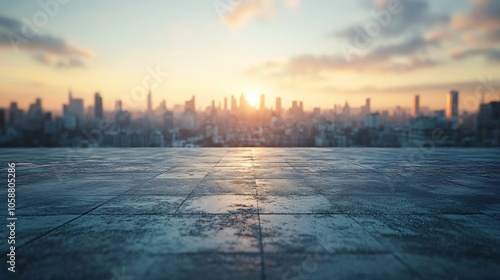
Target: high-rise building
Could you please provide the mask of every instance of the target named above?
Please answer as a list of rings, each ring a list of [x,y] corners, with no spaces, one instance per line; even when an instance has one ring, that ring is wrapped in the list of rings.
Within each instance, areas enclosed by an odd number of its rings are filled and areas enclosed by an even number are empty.
[[[23,126],[23,130],[34,132],[35,131],[39,132],[43,131],[43,126],[44,122],[43,117],[43,111],[41,101],[41,99],[37,98],[34,104],[30,104],[29,109],[24,119]]]
[[[379,128],[380,124],[380,115],[377,111],[377,113],[371,113],[365,116],[364,121],[365,127],[374,129]]]
[[[265,111],[265,96],[266,95],[262,94],[260,96],[260,111]]]
[[[195,96],[192,96],[192,99],[187,101],[185,101],[185,112],[195,113]]]
[[[96,92],[94,98],[94,114],[95,118],[100,119],[104,118],[103,117],[103,102],[102,97],[101,97],[99,92]]]
[[[446,119],[446,114],[445,110],[436,110],[433,112],[433,116],[439,121],[445,121]]]
[[[446,111],[446,115],[447,119],[455,121],[458,121],[458,117],[459,111],[458,113],[459,99],[459,92],[455,90],[451,90],[447,97]]]
[[[6,110],[4,109],[0,109],[0,135],[5,134],[6,130]]]
[[[24,114],[23,110],[19,109],[17,105],[17,102],[12,102],[9,109],[9,123],[14,126],[18,126],[22,124],[24,116]]]
[[[412,116],[416,118],[417,117],[419,117],[420,113],[420,99],[419,95],[415,95],[414,99],[414,103],[412,109]]]
[[[115,105],[115,110],[118,111],[122,111],[123,109],[122,105],[122,101],[120,100],[116,100]]]
[[[160,102],[159,109],[161,113],[163,113],[167,111],[167,107],[166,102],[167,101],[163,100]]]
[[[249,107],[246,99],[244,94],[242,93],[240,96],[240,100],[239,104],[240,106],[239,108],[240,112],[244,112],[247,111],[248,107]]]
[[[344,106],[342,110],[342,113],[344,117],[349,117],[350,115],[350,107],[347,101],[346,101]]]
[[[282,110],[282,102],[280,97],[279,97],[275,99],[277,100],[276,101],[275,108],[277,113],[280,114],[281,114]]]
[[[237,108],[237,103],[236,99],[232,94],[231,99],[231,110],[232,112],[236,112]]]
[[[42,111],[41,99],[39,98],[37,98],[35,102],[36,103],[31,104],[28,111],[27,116],[28,118],[35,119],[40,119],[42,115],[43,109]]]
[[[228,100],[226,96],[224,99],[224,111],[227,111],[228,109]]]
[[[84,123],[85,117],[85,115],[83,99],[73,98],[71,90],[69,92],[69,104],[65,105],[63,105],[63,117],[67,117],[65,119],[76,118],[76,123],[73,119],[71,122],[76,124],[76,126],[80,126]],[[73,130],[73,124],[72,126],[71,124],[72,128]]]
[[[492,147],[496,147],[500,146],[500,140],[498,136],[500,133],[500,102],[491,102],[488,104],[481,104],[480,109],[477,120],[477,141],[480,146]]]
[[[314,118],[318,118],[321,117],[321,111],[320,107],[317,107],[313,108],[313,116]]]
[[[289,114],[293,114],[292,115],[301,113],[303,110],[303,102],[301,101],[292,101],[292,106],[289,110]]]
[[[74,99],[71,101],[73,101],[70,106],[70,110],[75,113],[75,114],[79,120],[83,120],[84,116],[84,106],[83,99]]]
[[[366,114],[370,114],[371,112],[371,102],[370,98],[366,98],[365,105],[365,110]]]
[[[30,104],[29,109],[24,119],[23,128],[24,130],[33,131],[39,131],[43,130],[43,111],[41,101],[41,99],[37,98],[34,104]]]
[[[39,98],[37,98],[35,104],[35,105],[38,110],[42,111],[41,99]]]
[[[151,90],[148,91],[147,102],[147,110],[148,112],[152,112],[152,95]]]

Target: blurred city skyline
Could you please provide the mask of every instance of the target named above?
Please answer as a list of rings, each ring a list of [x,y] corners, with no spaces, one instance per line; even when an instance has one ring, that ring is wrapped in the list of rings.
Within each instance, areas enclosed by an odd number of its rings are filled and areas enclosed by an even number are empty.
[[[362,107],[368,97],[374,110],[391,109],[397,106],[412,108],[415,94],[420,96],[420,106],[436,110],[446,108],[446,96],[452,90],[460,91],[460,111],[476,112],[481,102],[499,101],[499,77],[500,2],[491,0],[459,1],[380,1],[326,1],[270,0],[150,1],[146,3],[116,1],[98,2],[43,0],[45,1],[0,2],[0,84],[0,108],[8,108],[13,100],[25,111],[37,97],[43,100],[44,109],[61,114],[69,89],[87,105],[93,104],[95,91],[102,93],[104,110],[113,111],[116,101],[133,97],[140,101],[139,111],[146,111],[146,95],[149,88],[153,90],[155,107],[164,99],[169,109],[196,95],[197,109],[207,108],[214,99],[217,106],[227,97],[244,95],[257,108],[260,94],[265,94],[267,103],[272,105],[277,97],[282,98],[283,106],[288,108],[294,100],[304,100],[304,109],[311,112],[316,106],[326,110],[347,101],[351,107]]]
[[[347,102],[326,110],[316,107],[311,111],[305,110],[304,100],[294,100],[289,108],[279,96],[271,106],[264,95],[236,96],[225,97],[217,106],[215,99],[203,110],[197,110],[195,95],[181,105],[175,105],[170,111],[166,105],[166,101],[162,100],[157,108],[154,104],[152,91],[148,90],[147,95],[140,99],[116,100],[114,110],[105,110],[103,97],[99,92],[95,92],[93,105],[85,105],[84,100],[74,96],[71,89],[63,106],[63,114],[59,116],[45,110],[42,99],[38,97],[25,111],[13,101],[7,110],[0,108],[0,147],[174,147],[238,147],[242,146],[263,147],[436,147],[496,147],[500,145],[500,102],[485,103],[484,95],[479,96],[480,112],[474,113],[460,110],[460,91],[453,90],[447,93],[445,110],[432,110],[422,104],[420,95],[414,95],[411,110],[398,106],[391,110],[372,110],[370,98],[366,98],[363,106],[353,108]],[[144,102],[147,106],[145,111],[137,110]]]
[[[280,95],[273,99],[263,93],[251,92],[223,96],[221,100],[212,99],[209,104],[199,104],[198,101],[192,105],[193,112],[203,112],[207,110],[215,109],[229,111],[239,108],[243,102],[248,110],[260,111],[264,109],[272,112],[288,110],[294,108],[300,103],[302,112],[313,112],[319,109],[325,111],[332,111],[346,106],[352,108],[360,108],[360,110],[369,103],[370,110],[377,112],[386,111],[392,113],[396,110],[403,110],[409,115],[415,115],[415,106],[419,107],[422,113],[424,112],[428,115],[432,115],[432,111],[447,110],[449,94],[457,90],[452,89],[442,94],[442,101],[440,106],[430,107],[421,97],[419,93],[408,97],[409,98],[405,104],[398,104],[393,107],[381,108],[373,108],[373,98],[369,96],[365,96],[363,102],[360,106],[354,106],[347,100],[336,102],[331,106],[326,106],[308,107],[303,99],[291,100],[285,103]],[[118,109],[127,111],[131,113],[145,113],[153,111],[185,111],[186,103],[192,100],[198,100],[197,94],[189,97],[185,97],[183,101],[175,104],[168,103],[166,99],[160,99],[162,95],[158,97],[154,91],[148,89],[147,94],[137,99],[130,95],[125,99],[108,100],[106,95],[97,91],[93,93],[92,99],[87,101],[71,89],[66,92],[66,100],[61,100],[61,103],[56,105],[60,108],[53,110],[47,108],[54,107],[54,104],[47,105],[43,98],[37,97],[32,100],[25,100],[26,106],[20,106],[23,102],[13,97],[5,108],[1,108],[7,110],[15,104],[15,108],[28,112],[34,103],[39,103],[42,110],[47,112],[51,112],[56,116],[60,116],[64,115],[64,107],[72,102],[68,100],[78,100],[81,104],[82,110],[90,117],[95,117],[96,105],[96,96],[99,96],[100,101],[100,105],[102,112],[114,112]],[[474,98],[480,110],[480,105],[487,103],[485,99],[480,99],[485,96],[484,94]],[[466,113],[473,113],[478,110],[460,110],[460,102],[457,110]],[[113,104],[109,106],[104,105],[109,103]],[[416,97],[418,105],[415,104]]]

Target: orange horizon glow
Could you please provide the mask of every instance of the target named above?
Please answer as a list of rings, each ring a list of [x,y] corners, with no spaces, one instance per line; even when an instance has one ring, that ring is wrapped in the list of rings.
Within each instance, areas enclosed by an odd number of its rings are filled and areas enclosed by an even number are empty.
[[[325,1],[318,3],[307,1],[261,0],[250,1],[244,5],[234,3],[222,14],[206,1],[154,1],[146,3],[105,3],[77,2],[60,6],[59,12],[45,25],[38,28],[35,36],[24,41],[15,49],[9,41],[0,41],[0,108],[8,108],[12,101],[26,111],[36,98],[41,98],[44,110],[59,112],[67,101],[68,88],[72,88],[75,98],[83,98],[85,107],[94,106],[94,92],[101,92],[105,111],[113,110],[116,100],[125,100],[152,84],[153,108],[157,108],[163,99],[170,109],[196,95],[196,109],[205,109],[214,100],[217,105],[233,95],[238,98],[242,92],[251,107],[259,108],[261,94],[265,94],[266,108],[273,108],[276,98],[282,98],[283,108],[289,108],[294,100],[303,101],[305,111],[318,107],[325,111],[348,102],[354,109],[363,106],[366,98],[370,98],[373,110],[391,110],[397,107],[411,108],[415,94],[421,97],[421,107],[436,110],[446,109],[446,96],[453,88],[460,92],[459,103],[460,111],[476,112],[482,100],[477,89],[484,91],[484,102],[500,101],[500,55],[499,41],[494,41],[495,26],[490,23],[499,21],[488,13],[494,6],[494,0],[453,2],[445,5],[434,0],[402,1],[402,11],[392,15],[389,23],[379,26],[379,33],[367,37],[371,42],[347,59],[340,46],[347,43],[353,46],[358,27],[378,23],[373,14],[387,9],[387,1]],[[3,1],[0,5],[0,39],[12,33],[23,35],[23,17],[33,22],[33,11],[41,10],[36,2]],[[135,111],[146,111],[147,103],[145,97],[136,101]],[[100,10],[99,18],[82,11]]]

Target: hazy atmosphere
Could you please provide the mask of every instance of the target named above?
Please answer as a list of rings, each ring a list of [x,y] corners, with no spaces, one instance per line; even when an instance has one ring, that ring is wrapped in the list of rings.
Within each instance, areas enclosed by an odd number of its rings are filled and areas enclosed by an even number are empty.
[[[500,50],[498,46],[500,39],[500,2],[492,0],[398,1],[261,0],[247,1],[229,0],[207,1],[192,0],[180,1],[67,1],[1,1],[0,8],[0,107],[6,107],[15,99],[24,110],[37,97],[44,99],[44,108],[60,114],[69,89],[89,105],[96,90],[104,95],[104,110],[113,109],[115,100],[131,94],[142,95],[137,86],[152,86],[156,103],[165,98],[168,109],[196,94],[198,108],[205,108],[214,99],[218,105],[225,96],[244,94],[248,96],[264,93],[271,100],[280,96],[287,107],[296,99],[305,99],[304,107],[309,110],[316,106],[325,109],[347,102],[352,106],[362,106],[366,97],[371,97],[373,109],[386,109],[396,106],[411,107],[413,94],[421,94],[421,106],[442,110],[446,103],[446,93],[453,89],[460,90],[462,100],[473,95],[469,102],[461,102],[461,111],[477,111],[479,104],[478,87],[483,87],[486,102],[500,99],[498,91],[484,91],[498,85]],[[151,70],[161,76],[149,83],[144,78]],[[137,110],[147,110],[144,102]]]
[[[500,279],[500,0],[200,0],[102,1],[60,0],[0,1],[0,177],[7,179],[0,183],[0,279],[56,279],[303,280]]]

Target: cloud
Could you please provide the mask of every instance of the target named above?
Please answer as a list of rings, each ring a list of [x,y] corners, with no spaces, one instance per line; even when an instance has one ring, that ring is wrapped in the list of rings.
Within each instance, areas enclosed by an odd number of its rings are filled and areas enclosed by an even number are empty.
[[[66,59],[59,59],[55,65],[59,68],[72,68],[76,67],[80,68],[81,67],[85,67],[83,63],[80,59],[76,58],[70,58]]]
[[[346,58],[345,50],[339,48],[339,53],[319,54],[300,54],[283,61],[269,61],[249,68],[245,73],[249,75],[270,78],[320,77],[324,74],[346,71],[362,73],[393,73],[408,72],[436,66],[448,62],[440,58],[446,57],[446,53],[454,60],[459,60],[475,56],[484,56],[489,62],[496,63],[500,62],[500,49],[483,46],[470,47],[482,38],[487,38],[488,42],[495,42],[500,39],[500,1],[490,0],[477,0],[473,2],[469,11],[463,16],[454,16],[447,14],[435,14],[430,8],[429,2],[425,0],[401,1],[401,7],[400,12],[385,18],[385,25],[381,24],[381,17],[390,11],[387,5],[389,0],[374,0],[363,6],[368,13],[366,22],[376,21],[379,16],[380,32],[372,37],[365,33],[365,42],[360,46],[356,45],[356,34],[364,30],[365,24],[353,24],[345,28],[332,33],[334,39],[340,39],[341,45],[349,41],[349,46],[353,46],[358,52],[353,52],[358,56]],[[477,32],[478,28],[488,33],[483,36]],[[472,31],[463,35],[459,32],[468,30]],[[453,20],[453,27],[447,24]]]
[[[29,30],[28,25],[18,20],[0,15],[0,48],[19,50],[36,54],[32,57],[40,63],[57,67],[70,67],[83,66],[82,58],[89,58],[94,56],[93,52],[87,49],[73,45],[61,38],[50,35],[45,35],[35,32],[33,33],[26,31]]]
[[[474,48],[470,48],[466,49],[462,48],[455,48],[457,49],[452,49],[449,53],[450,57],[456,60],[461,60],[469,57],[478,56],[484,56],[488,62],[495,63],[496,63],[500,62],[500,50],[496,49]]]
[[[438,42],[436,43],[442,42],[455,40],[456,36],[453,32],[446,28],[439,28],[426,32],[424,35],[425,40],[432,42]]]
[[[465,13],[455,15],[452,19],[452,26],[456,31],[461,33],[460,40],[457,47],[449,51],[449,56],[455,60],[460,60],[472,57],[480,56],[484,57],[487,62],[492,63],[500,63],[500,49],[497,47],[500,42],[500,1],[494,0],[476,0],[471,2],[469,10]]]
[[[423,51],[429,46],[439,44],[434,40],[427,40],[421,37],[414,37],[397,43],[393,43],[388,45],[384,45],[374,48],[367,56],[367,58],[376,57],[382,59],[388,59],[394,56],[405,56],[412,55],[419,52]]]
[[[0,16],[0,29],[3,28],[5,29],[16,30],[21,28],[21,23],[18,21],[14,19],[9,18],[2,16]]]
[[[462,44],[463,36],[460,30],[450,24],[455,17],[451,13],[437,12],[431,8],[430,1],[423,0],[401,1],[402,8],[400,13],[392,14],[390,21],[387,25],[381,26],[379,34],[371,37],[371,41],[364,46],[359,48],[360,52],[349,60],[345,56],[341,48],[331,52],[315,54],[305,52],[285,59],[267,61],[248,68],[244,73],[248,76],[267,79],[280,85],[286,84],[291,88],[298,88],[306,85],[313,90],[335,84],[334,78],[343,73],[363,75],[377,74],[382,75],[393,75],[403,73],[407,73],[444,65],[451,62],[447,55],[454,60],[458,60],[474,56],[483,56],[493,63],[500,62],[500,51],[494,48],[471,48],[466,44]],[[367,15],[364,22],[350,25],[330,33],[328,37],[338,43],[349,42],[351,46],[355,46],[353,37],[356,33],[355,29],[363,29],[366,23],[375,20],[376,15],[382,15],[382,11],[387,8],[387,0],[374,0],[369,3],[365,1],[364,9]],[[389,92],[424,90],[424,87],[412,86],[407,88],[379,89]],[[433,88],[449,89],[451,85],[434,85]],[[488,19],[490,28],[499,26],[497,18],[495,26],[491,24],[492,20]],[[500,33],[490,33],[490,38],[500,37]],[[455,48],[454,53],[449,50],[461,45],[462,52]],[[485,17],[497,17],[496,11]],[[483,0],[476,3],[491,3]],[[472,35],[467,40],[475,40]],[[469,26],[471,30],[478,27]],[[481,16],[477,16],[478,20],[482,20]],[[471,14],[478,14],[477,10]]]
[[[500,42],[500,1],[494,0],[473,0],[470,10],[465,14],[460,14],[453,17],[452,22],[453,26],[463,32],[470,32],[475,33],[476,39],[481,39],[475,42],[488,45],[492,45]]]
[[[6,33],[4,34],[0,34],[0,46],[4,47],[9,48],[14,46],[22,50],[33,52],[34,51],[42,51],[56,55],[64,55],[71,56],[71,55],[90,58],[94,56],[93,52],[85,49],[74,46],[68,43],[60,38],[48,35],[36,35],[32,38],[20,37],[15,37],[20,33]]]
[[[33,56],[33,58],[38,62],[44,65],[53,66],[57,68],[81,68],[85,67],[84,63],[78,58],[72,57],[59,57],[52,55],[48,53],[39,53]]]
[[[334,87],[330,87],[318,88],[317,91],[322,93],[329,94],[337,93],[352,94],[360,94],[364,95],[368,94],[376,94],[399,93],[410,94],[430,92],[447,92],[451,89],[456,89],[460,91],[475,91],[482,82],[477,80],[475,81],[472,80],[468,81],[461,82],[441,83],[417,84],[401,86],[385,87],[361,87],[353,89],[345,90],[347,89],[339,89]],[[498,82],[493,81],[491,86],[498,86]]]
[[[342,55],[335,54],[327,55],[314,55],[306,54],[295,56],[286,61],[269,61],[262,64],[249,68],[245,74],[276,78],[277,77],[293,77],[304,76],[311,77],[320,76],[325,73],[331,73],[343,71],[364,72],[408,72],[423,68],[433,67],[440,63],[429,58],[424,54],[429,47],[438,46],[438,42],[430,41],[420,37],[414,37],[401,42],[395,43],[391,43],[374,48],[361,57],[349,61]]]
[[[214,5],[222,19],[229,27],[236,28],[242,26],[253,18],[270,18],[276,14],[280,1],[276,0],[215,0]],[[281,2],[285,8],[296,8],[299,4],[299,0],[281,0]]]
[[[371,21],[375,21],[381,26],[379,36],[383,38],[392,37],[398,37],[406,35],[414,36],[422,32],[422,29],[440,25],[444,25],[449,22],[449,16],[442,14],[431,14],[428,2],[425,0],[401,0],[397,10],[401,11],[397,13],[392,13],[389,7],[392,1],[386,0],[375,0],[364,6],[370,13],[364,22],[353,24],[341,30],[335,31],[332,33],[334,37],[343,38],[352,38],[356,29],[363,29]]]

